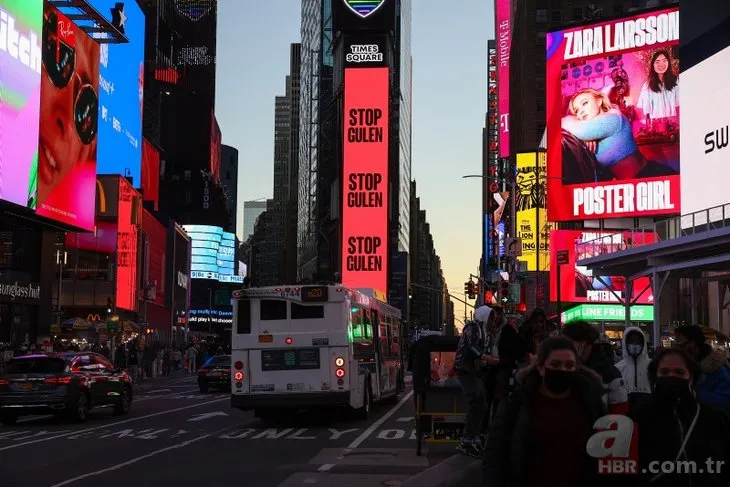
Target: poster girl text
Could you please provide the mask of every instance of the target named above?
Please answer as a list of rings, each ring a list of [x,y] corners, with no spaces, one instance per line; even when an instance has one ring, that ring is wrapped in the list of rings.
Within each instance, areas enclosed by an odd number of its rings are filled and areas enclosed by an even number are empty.
[[[389,72],[387,67],[372,68],[346,68],[345,73],[343,167],[343,196],[342,283],[349,287],[373,289],[387,294],[388,216],[388,129]]]
[[[610,21],[549,33],[547,39],[547,56],[548,215],[551,221],[561,221],[675,214],[680,212],[679,107],[679,9],[675,7]]]

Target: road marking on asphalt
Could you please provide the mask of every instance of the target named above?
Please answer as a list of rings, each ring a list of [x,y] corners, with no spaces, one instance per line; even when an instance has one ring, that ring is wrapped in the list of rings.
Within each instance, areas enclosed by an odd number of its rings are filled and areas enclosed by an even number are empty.
[[[396,422],[410,422],[414,420],[414,417],[401,417],[396,420]]]
[[[391,417],[410,399],[414,391],[410,391],[394,406],[370,426],[344,450],[353,450],[360,446],[365,441],[383,424]],[[326,472],[335,467],[335,464],[323,464],[318,469],[319,472]]]
[[[143,397],[138,399],[133,399],[133,404],[139,402],[163,398],[164,397],[168,397],[184,395],[185,393],[192,392],[198,390],[198,387],[193,389],[186,390],[162,395],[155,395],[151,396],[145,393]]]
[[[22,418],[17,420],[17,423],[22,423],[46,419],[53,418],[53,415],[42,415],[38,416],[33,416],[26,418]]]
[[[8,446],[0,447],[0,451],[52,440],[73,435],[79,435],[88,432],[116,426],[150,418],[169,414],[220,402],[230,400],[228,397],[222,398],[206,402],[194,404],[149,414],[116,422],[105,424],[95,427],[73,432],[62,434],[25,442],[13,444]]]
[[[211,418],[221,416],[228,416],[228,414],[222,411],[214,411],[216,412],[211,412],[199,414],[196,415],[190,419],[186,420],[189,422],[193,422],[200,421]]]
[[[228,427],[211,433],[199,436],[195,438],[173,445],[160,449],[151,452],[131,459],[127,461],[98,470],[86,473],[70,479],[52,485],[51,487],[60,487],[71,484],[75,482],[107,473],[116,471],[120,469],[166,452],[182,448],[221,433],[234,428]]]

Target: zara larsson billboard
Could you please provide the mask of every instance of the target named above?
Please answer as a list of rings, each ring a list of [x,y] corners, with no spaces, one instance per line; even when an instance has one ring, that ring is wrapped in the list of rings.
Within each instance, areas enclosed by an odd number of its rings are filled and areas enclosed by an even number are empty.
[[[343,165],[342,283],[351,288],[370,288],[387,294],[388,221],[389,89],[389,67],[364,67],[360,68],[345,68]]]
[[[680,212],[679,101],[679,8],[674,7],[549,33],[547,37],[547,106],[548,216],[551,221],[562,221],[676,214]]]

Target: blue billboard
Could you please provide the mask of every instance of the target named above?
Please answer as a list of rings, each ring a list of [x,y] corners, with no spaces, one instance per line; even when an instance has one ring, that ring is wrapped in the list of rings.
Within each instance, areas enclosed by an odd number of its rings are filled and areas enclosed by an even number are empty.
[[[99,115],[97,165],[97,174],[118,174],[131,178],[136,188],[141,188],[142,125],[144,66],[145,34],[145,16],[136,1],[130,0],[122,2],[115,0],[87,0],[94,8],[106,18],[112,21],[116,18],[129,42],[121,44],[100,44]]]
[[[244,276],[236,275],[235,268],[235,253],[236,239],[235,234],[223,231],[222,227],[203,225],[184,225],[183,227],[190,236],[192,243],[191,279],[209,279],[227,283],[242,283]]]

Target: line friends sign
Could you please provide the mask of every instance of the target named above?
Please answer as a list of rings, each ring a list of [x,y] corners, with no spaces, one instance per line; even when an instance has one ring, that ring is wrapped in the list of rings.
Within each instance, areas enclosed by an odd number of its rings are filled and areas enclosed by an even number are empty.
[[[343,166],[342,281],[347,287],[373,289],[387,295],[388,224],[388,201],[389,67],[372,68],[345,68]]]

